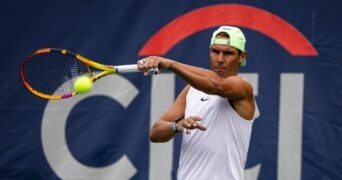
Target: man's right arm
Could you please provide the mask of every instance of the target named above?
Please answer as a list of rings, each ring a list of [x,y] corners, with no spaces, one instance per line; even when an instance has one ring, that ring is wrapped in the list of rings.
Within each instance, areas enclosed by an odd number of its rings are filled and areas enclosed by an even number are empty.
[[[174,103],[169,110],[164,113],[160,118],[160,119],[155,122],[150,131],[150,140],[153,142],[166,142],[173,138],[176,133],[174,130],[173,125],[173,121],[177,119],[179,119],[178,120],[175,127],[178,132],[182,132],[186,129],[190,130],[197,129],[204,131],[207,128],[197,122],[201,120],[201,118],[196,116],[184,117],[185,113],[186,101],[186,97],[191,86],[187,85],[178,96],[175,101]]]
[[[186,96],[191,86],[187,85],[178,96],[175,101],[173,105],[156,121],[150,130],[150,140],[153,142],[166,142],[173,138],[176,133],[173,130],[172,126],[172,122],[176,119],[184,116],[185,110],[186,100]]]

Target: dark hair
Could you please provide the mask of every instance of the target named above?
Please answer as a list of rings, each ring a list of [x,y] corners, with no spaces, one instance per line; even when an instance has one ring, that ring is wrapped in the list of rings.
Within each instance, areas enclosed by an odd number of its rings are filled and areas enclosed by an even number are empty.
[[[238,55],[241,55],[242,53],[242,51],[241,50],[236,48],[238,51]]]

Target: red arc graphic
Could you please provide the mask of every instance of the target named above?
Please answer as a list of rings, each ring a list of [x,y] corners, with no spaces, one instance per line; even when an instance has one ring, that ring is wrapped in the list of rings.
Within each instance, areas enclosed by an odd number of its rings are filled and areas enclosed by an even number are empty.
[[[166,25],[150,38],[148,42],[143,47],[138,54],[141,56],[152,55],[164,55],[175,45],[182,40],[191,35],[200,31],[210,28],[223,25],[229,25],[242,27],[251,29],[266,35],[277,42],[293,56],[318,56],[318,53],[308,40],[295,28],[290,24],[281,18],[267,11],[257,8],[251,6],[235,4],[221,4],[217,5],[209,6],[192,11],[181,16],[175,19]]]

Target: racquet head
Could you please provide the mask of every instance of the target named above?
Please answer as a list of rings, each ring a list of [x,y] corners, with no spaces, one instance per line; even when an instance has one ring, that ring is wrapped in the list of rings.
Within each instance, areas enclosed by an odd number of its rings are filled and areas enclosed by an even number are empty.
[[[25,58],[22,62],[20,69],[20,76],[21,80],[26,88],[33,94],[42,98],[51,99],[63,99],[71,97],[77,94],[73,88],[73,84],[76,78],[80,76],[85,75],[90,77],[92,76],[92,72],[89,66],[89,64],[85,63],[87,59],[75,53],[62,49],[48,48],[44,48],[36,51],[30,55]],[[84,58],[83,61],[80,59]]]

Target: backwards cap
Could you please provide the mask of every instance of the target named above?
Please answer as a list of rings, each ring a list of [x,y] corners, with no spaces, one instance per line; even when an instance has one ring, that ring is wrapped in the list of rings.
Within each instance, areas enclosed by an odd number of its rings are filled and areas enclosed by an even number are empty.
[[[218,45],[228,45],[236,48],[242,51],[243,52],[245,52],[245,48],[246,40],[244,35],[240,29],[236,27],[230,26],[221,26],[215,31],[214,31],[211,39],[210,46],[217,44]],[[229,35],[229,39],[225,39],[217,38],[215,37],[222,32],[226,33]],[[246,66],[246,59],[239,65],[242,66]]]

